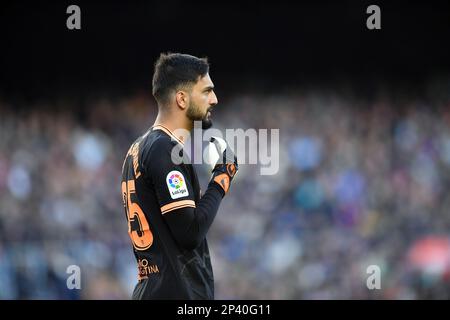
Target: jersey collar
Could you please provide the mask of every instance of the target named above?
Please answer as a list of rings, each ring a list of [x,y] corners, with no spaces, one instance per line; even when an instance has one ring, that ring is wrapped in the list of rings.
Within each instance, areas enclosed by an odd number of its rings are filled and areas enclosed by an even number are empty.
[[[184,146],[184,142],[179,138],[175,136],[175,135],[171,130],[166,127],[162,125],[156,125],[152,127],[152,130],[161,130],[163,131],[174,139],[178,142]]]

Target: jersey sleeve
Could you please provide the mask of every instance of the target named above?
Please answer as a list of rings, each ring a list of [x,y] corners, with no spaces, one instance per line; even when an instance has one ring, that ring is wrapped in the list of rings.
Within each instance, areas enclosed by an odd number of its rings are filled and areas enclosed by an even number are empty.
[[[223,196],[223,189],[216,183],[210,182],[205,193],[196,203],[191,174],[191,170],[184,164],[178,164],[172,160],[172,153],[181,151],[181,145],[172,143],[171,141],[164,138],[154,142],[148,152],[144,149],[142,156],[143,160],[141,166],[149,183],[153,184],[157,199],[159,203],[161,212],[175,240],[180,247],[185,250],[192,250],[199,246],[204,240],[209,229],[216,215]]]
[[[170,139],[161,138],[154,142],[152,148],[147,152],[143,152],[142,157],[142,166],[153,184],[160,207],[161,213],[166,214],[177,209],[189,207],[196,208],[195,195],[192,185],[191,174],[183,163],[179,164],[175,162],[178,160],[176,156],[172,161],[172,153],[179,153],[182,147],[178,144],[172,143]]]

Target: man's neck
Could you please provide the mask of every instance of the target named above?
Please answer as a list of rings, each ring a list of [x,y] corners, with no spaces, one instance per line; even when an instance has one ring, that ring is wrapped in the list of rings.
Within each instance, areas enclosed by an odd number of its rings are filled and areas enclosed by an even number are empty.
[[[170,131],[173,134],[179,139],[184,142],[187,140],[189,134],[192,129],[192,123],[186,119],[181,119],[177,117],[170,116],[159,113],[153,125],[154,127],[159,125]],[[178,130],[183,129],[185,130]]]

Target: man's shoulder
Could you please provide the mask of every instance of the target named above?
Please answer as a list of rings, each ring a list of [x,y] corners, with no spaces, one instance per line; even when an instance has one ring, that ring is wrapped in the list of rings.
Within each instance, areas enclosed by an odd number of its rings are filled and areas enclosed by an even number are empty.
[[[142,158],[147,159],[159,160],[160,161],[167,158],[171,153],[173,149],[177,144],[176,142],[172,140],[170,136],[159,130],[150,130],[140,138],[140,151]]]
[[[154,130],[147,133],[143,136],[142,137],[142,141],[141,143],[143,148],[146,148],[151,150],[154,152],[161,152],[165,150],[169,150],[173,148],[176,144],[176,142],[172,140],[170,136],[159,130]]]

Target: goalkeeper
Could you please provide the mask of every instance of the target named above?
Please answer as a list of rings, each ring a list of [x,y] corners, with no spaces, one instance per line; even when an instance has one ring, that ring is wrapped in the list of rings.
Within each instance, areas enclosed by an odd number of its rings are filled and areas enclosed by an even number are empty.
[[[182,147],[186,137],[174,135],[175,129],[186,129],[186,133],[193,129],[194,121],[201,121],[204,129],[211,127],[211,110],[218,102],[209,73],[209,65],[206,58],[199,58],[184,54],[161,54],[155,65],[153,80],[153,94],[158,104],[158,114],[153,126],[132,144],[125,158],[122,173],[122,195],[128,226],[128,230],[138,267],[138,280],[133,293],[133,299],[214,299],[214,281],[206,235],[216,215],[222,199],[229,190],[231,181],[238,169],[237,158],[227,145],[224,151],[216,139],[211,139],[220,153],[221,157],[212,172],[211,180],[205,193],[201,196],[199,183],[195,170],[186,156],[182,154]],[[180,164],[174,164],[171,158],[173,148],[179,148],[184,161]]]

